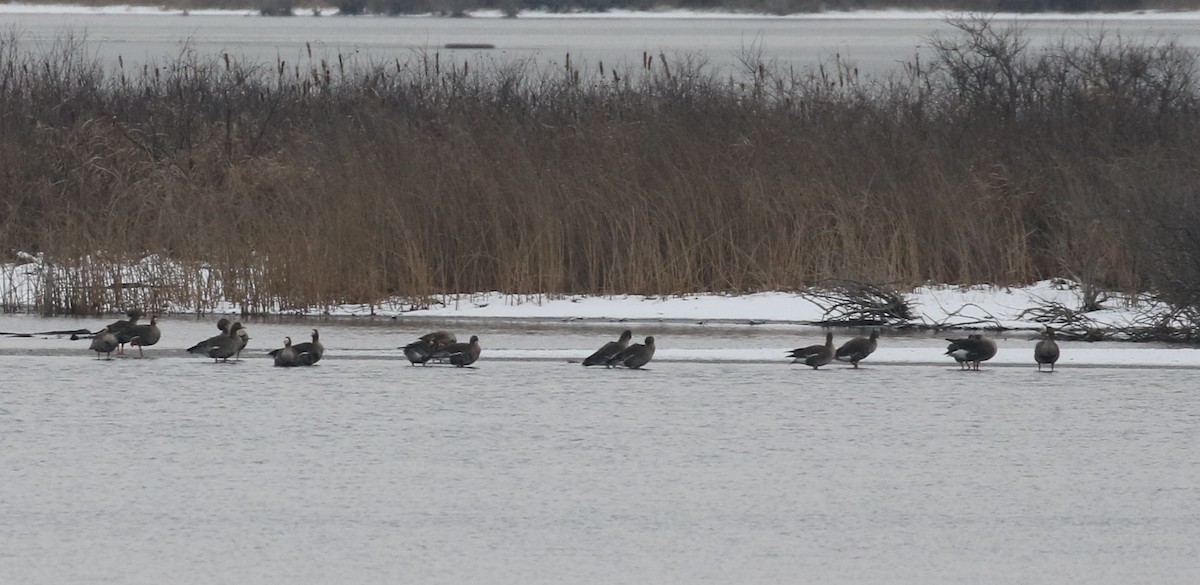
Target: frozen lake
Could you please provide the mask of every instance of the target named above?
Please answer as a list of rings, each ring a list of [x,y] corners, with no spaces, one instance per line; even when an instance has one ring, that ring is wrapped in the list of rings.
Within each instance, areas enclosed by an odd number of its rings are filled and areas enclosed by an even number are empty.
[[[224,52],[271,64],[279,57],[291,63],[308,63],[306,42],[317,58],[351,54],[364,61],[389,62],[435,51],[449,43],[489,43],[495,50],[441,50],[444,59],[479,59],[503,62],[531,57],[544,64],[562,64],[569,52],[575,66],[641,65],[643,52],[672,56],[699,55],[712,66],[734,68],[745,48],[761,44],[763,59],[802,71],[839,56],[865,73],[888,73],[918,52],[933,32],[953,33],[938,15],[898,18],[831,17],[809,18],[623,18],[601,17],[542,18],[310,17],[280,18],[224,15],[34,14],[0,13],[0,24],[22,31],[27,40],[48,44],[68,31],[85,36],[91,49],[111,62],[121,55],[128,66],[173,58],[188,46],[202,55],[218,55]],[[1182,15],[1140,15],[1048,18],[1022,21],[1034,46],[1063,39],[1074,40],[1102,31],[1129,39],[1176,37],[1186,46],[1200,47],[1200,14]]]
[[[980,373],[959,372],[952,363],[924,360],[945,348],[939,337],[882,337],[879,359],[856,371],[840,365],[817,371],[784,363],[783,351],[819,340],[818,330],[777,326],[574,323],[488,320],[250,322],[250,358],[231,366],[183,356],[181,350],[216,331],[208,320],[164,319],[164,339],[143,359],[93,360],[84,341],[53,338],[0,339],[0,581],[7,583],[786,583],[1193,583],[1200,570],[1200,402],[1194,366],[1066,364],[1072,353],[1181,350],[1063,344],[1064,366],[1055,374],[1039,374],[1028,359],[1029,337],[1001,338],[1001,354]],[[395,348],[421,332],[443,326],[482,337],[483,355],[474,369],[408,367]],[[662,356],[644,372],[586,369],[566,360],[583,356],[624,327],[657,337]],[[325,360],[313,368],[275,369],[261,354],[288,334],[300,341],[315,323],[329,349]],[[35,331],[97,326],[109,321],[0,317],[2,331]]]

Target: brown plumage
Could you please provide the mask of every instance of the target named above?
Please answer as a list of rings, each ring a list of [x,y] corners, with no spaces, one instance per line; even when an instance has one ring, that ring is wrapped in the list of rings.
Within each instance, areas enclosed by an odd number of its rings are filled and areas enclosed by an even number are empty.
[[[607,362],[618,354],[625,350],[631,340],[632,334],[630,330],[624,330],[621,334],[618,340],[605,343],[601,348],[583,360],[583,366],[603,365],[611,367]]]
[[[431,358],[436,359],[444,359],[456,367],[462,367],[473,364],[479,357],[481,353],[481,349],[478,336],[473,335],[470,339],[469,343],[457,343],[451,344],[436,351]]]
[[[877,340],[879,335],[878,331],[872,331],[869,338],[859,336],[852,339],[839,347],[835,353],[835,359],[839,361],[848,362],[852,364],[854,368],[857,368],[859,362],[867,357],[877,349]]]
[[[144,356],[143,348],[149,346],[156,344],[161,338],[161,332],[157,325],[157,316],[153,316],[148,325],[137,325],[128,327],[117,335],[118,343],[128,343],[139,348],[139,356]]]
[[[421,342],[432,345],[436,350],[453,344],[457,342],[456,336],[451,332],[443,330],[438,330],[422,335],[417,339]]]
[[[609,359],[606,363],[610,366],[623,366],[632,369],[639,369],[651,360],[656,350],[655,339],[653,336],[647,336],[641,344],[636,343],[629,346],[616,355]]]
[[[307,359],[310,363],[298,364],[293,365],[313,365],[323,357],[324,347],[319,340],[319,331],[315,328],[311,330],[312,342],[305,342],[291,346],[297,357],[303,361]],[[288,346],[284,348],[274,350],[267,355],[275,356]],[[303,358],[304,354],[309,357]],[[288,340],[290,344],[290,338]]]
[[[1045,329],[1045,339],[1039,341],[1035,346],[1034,357],[1040,372],[1044,364],[1049,364],[1052,372],[1054,371],[1055,365],[1060,356],[1060,350],[1054,338],[1054,332],[1053,328],[1047,326]]]
[[[101,329],[93,338],[90,346],[90,350],[95,351],[98,360],[101,353],[106,354],[107,358],[111,360],[111,354],[119,345],[116,336],[110,332],[107,327]]]
[[[127,311],[126,316],[130,319],[126,320],[119,320],[112,323],[102,329],[118,337],[118,344],[117,355],[123,355],[125,342],[119,339],[123,331],[132,326],[136,326],[138,321],[143,314],[141,310],[135,308]]]
[[[978,370],[981,362],[991,359],[997,352],[997,347],[994,341],[979,334],[970,334],[967,338],[953,339],[946,339],[950,342],[945,354],[954,358],[959,364],[961,369],[969,369]]]
[[[829,331],[826,335],[826,340],[824,345],[815,345],[794,349],[787,355],[793,358],[793,363],[803,363],[815,369],[828,364],[833,361],[835,354],[833,343],[833,333]]]

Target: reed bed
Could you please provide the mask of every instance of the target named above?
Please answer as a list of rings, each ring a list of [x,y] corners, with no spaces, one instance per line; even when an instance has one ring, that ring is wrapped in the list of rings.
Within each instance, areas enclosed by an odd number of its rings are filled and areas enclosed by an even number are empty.
[[[915,287],[926,282],[1013,285],[1061,275],[1113,290],[1168,292],[1181,302],[1200,280],[1200,245],[1180,251],[1200,224],[1200,123],[1195,54],[1167,40],[1137,42],[1104,36],[1034,51],[1025,46],[1018,31],[968,19],[956,23],[961,34],[932,40],[933,58],[913,59],[886,78],[861,79],[849,64],[834,62],[811,71],[779,70],[749,55],[742,71],[713,71],[698,61],[643,54],[640,66],[514,63],[448,61],[436,52],[388,62],[361,62],[342,56],[262,63],[184,53],[178,60],[133,68],[96,61],[79,39],[63,38],[52,47],[30,47],[14,34],[0,41],[0,264],[19,264],[18,253],[39,254],[60,273],[33,302],[41,312],[104,312],[134,301],[201,308],[234,301],[250,312],[493,290],[522,294],[654,294],[799,290],[832,278]]]

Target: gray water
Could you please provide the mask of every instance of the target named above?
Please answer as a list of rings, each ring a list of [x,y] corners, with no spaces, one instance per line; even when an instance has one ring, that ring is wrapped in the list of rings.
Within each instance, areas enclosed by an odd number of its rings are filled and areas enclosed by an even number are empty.
[[[866,74],[880,75],[897,70],[898,64],[922,52],[927,55],[930,34],[953,34],[953,29],[940,19],[701,19],[634,19],[588,18],[551,19],[328,17],[271,18],[230,16],[0,15],[0,26],[17,28],[27,41],[48,45],[68,32],[86,39],[89,50],[112,63],[120,55],[129,68],[145,62],[170,60],[188,48],[208,57],[224,53],[270,64],[279,58],[291,63],[308,62],[308,43],[317,59],[345,55],[367,62],[405,61],[421,53],[435,52],[448,43],[491,43],[495,50],[440,50],[446,60],[481,60],[501,63],[530,58],[544,65],[561,65],[569,52],[575,65],[596,69],[600,64],[641,66],[643,52],[679,57],[693,56],[723,71],[734,71],[749,48],[761,47],[763,59],[800,72],[839,59]],[[1102,20],[1049,20],[1021,23],[1033,47],[1065,39],[1075,41],[1101,32],[1130,39],[1176,38],[1185,46],[1200,47],[1200,29],[1193,20],[1106,19]]]
[[[247,359],[231,366],[183,356],[180,350],[216,330],[208,323],[172,317],[147,357],[95,361],[82,341],[44,336],[0,341],[0,582],[7,583],[977,583],[1193,584],[1200,573],[1200,410],[1195,369],[1080,368],[1039,375],[1032,367],[994,367],[974,374],[946,367],[869,364],[812,371],[780,363],[656,360],[647,372],[586,369],[564,360],[521,359],[522,352],[545,347],[590,349],[621,324],[492,321],[277,321],[252,323]],[[394,347],[438,325],[481,334],[486,349],[476,368],[409,367]],[[664,347],[791,346],[803,332],[795,329],[636,324],[635,330],[653,330]],[[329,350],[326,359],[313,368],[277,369],[261,354],[285,334],[300,340],[315,322]],[[101,322],[0,317],[0,331],[47,330]],[[933,339],[884,337],[886,344],[933,344]]]

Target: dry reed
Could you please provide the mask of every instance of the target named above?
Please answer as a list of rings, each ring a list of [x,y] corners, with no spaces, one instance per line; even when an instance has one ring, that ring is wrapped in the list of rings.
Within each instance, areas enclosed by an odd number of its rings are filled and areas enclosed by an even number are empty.
[[[523,294],[795,290],[829,278],[907,285],[929,282],[1017,284],[1066,275],[1115,290],[1142,290],[1170,281],[1162,248],[1180,215],[1135,212],[1180,203],[1200,184],[1200,124],[1194,54],[1168,42],[1141,44],[1103,38],[1034,52],[984,21],[967,21],[960,37],[936,40],[933,63],[913,61],[888,79],[862,80],[843,63],[802,75],[749,61],[745,75],[721,76],[699,64],[646,55],[641,68],[541,68],[535,64],[446,63],[437,53],[389,63],[360,63],[347,58],[261,64],[193,56],[130,71],[93,60],[78,40],[64,39],[49,50],[29,49],[15,35],[0,41],[0,248],[13,263],[16,252],[41,253],[60,275],[37,305],[44,311],[94,312],[138,302],[204,307],[233,300],[250,312],[492,290]]]

